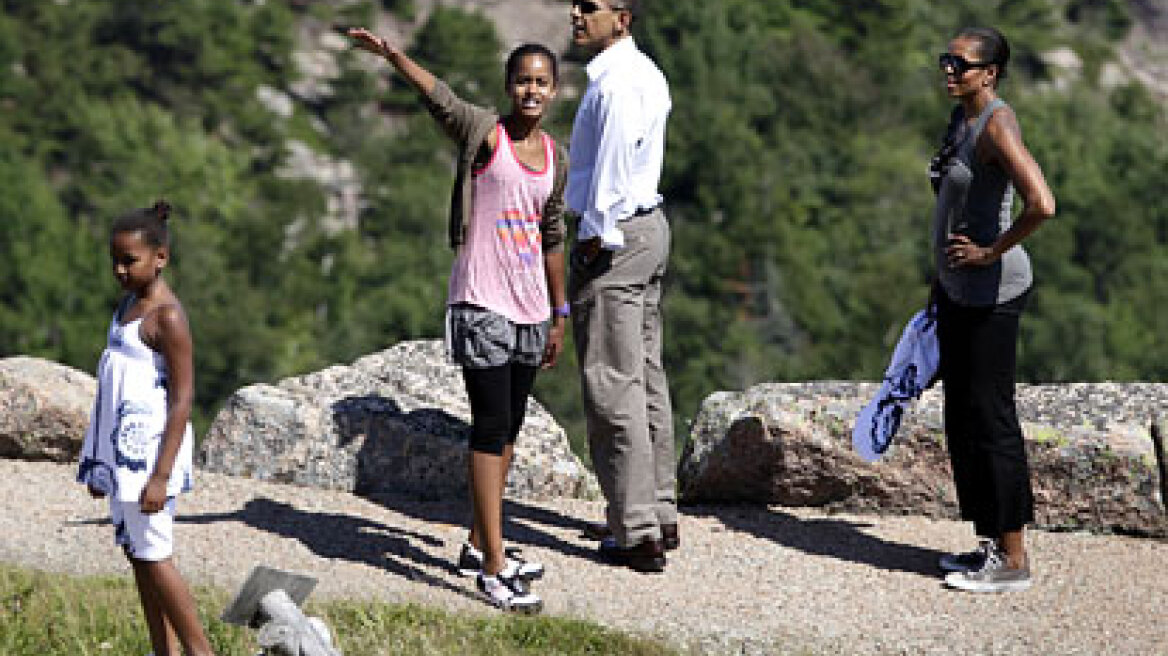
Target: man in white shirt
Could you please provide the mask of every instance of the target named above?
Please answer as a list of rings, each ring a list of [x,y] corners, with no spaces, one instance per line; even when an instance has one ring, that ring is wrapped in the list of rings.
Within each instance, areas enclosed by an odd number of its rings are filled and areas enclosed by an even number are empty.
[[[678,547],[674,447],[671,406],[661,352],[661,285],[669,249],[669,227],[661,208],[662,198],[658,191],[665,147],[665,125],[671,106],[667,82],[655,63],[638,50],[629,32],[636,8],[636,0],[573,0],[571,12],[573,42],[595,54],[587,66],[589,84],[576,115],[570,145],[570,165],[566,193],[568,207],[580,216],[576,246],[571,256],[570,295],[590,450],[597,477],[607,501],[607,535],[599,550],[604,559],[645,572],[660,572],[665,568],[665,550]]]

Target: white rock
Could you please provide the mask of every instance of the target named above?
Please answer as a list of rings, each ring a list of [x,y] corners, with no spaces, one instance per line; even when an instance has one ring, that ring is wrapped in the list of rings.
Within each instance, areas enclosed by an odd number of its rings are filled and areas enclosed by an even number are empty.
[[[466,493],[466,462],[470,415],[460,371],[447,361],[442,341],[404,342],[390,349],[361,358],[349,366],[337,366],[270,385],[257,385],[244,388],[231,397],[212,425],[202,445],[202,465],[211,471],[316,487],[380,494],[388,493],[435,499],[462,498]],[[570,449],[565,432],[535,399],[529,402],[526,421],[518,439],[508,485],[509,494],[526,498],[559,497],[595,498],[600,494],[595,480]]]
[[[1082,71],[1083,63],[1081,59],[1075,51],[1069,47],[1064,46],[1042,53],[1040,56],[1041,60],[1047,65],[1051,67],[1060,69],[1069,73],[1076,75]]]
[[[290,119],[294,112],[294,104],[292,98],[287,94],[273,87],[260,84],[256,90],[256,96],[260,103],[264,105],[266,109],[284,119]]]

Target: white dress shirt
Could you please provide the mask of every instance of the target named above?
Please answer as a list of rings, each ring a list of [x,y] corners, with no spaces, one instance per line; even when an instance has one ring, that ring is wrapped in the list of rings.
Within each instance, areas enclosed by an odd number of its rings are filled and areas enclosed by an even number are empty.
[[[582,241],[599,235],[603,247],[614,250],[624,247],[624,236],[617,223],[640,210],[656,207],[663,201],[658,189],[664,157],[666,120],[672,106],[666,79],[654,62],[639,50],[631,37],[624,37],[594,57],[586,67],[589,83],[576,115],[570,142],[570,165],[565,195],[568,207],[581,216],[578,237]]]

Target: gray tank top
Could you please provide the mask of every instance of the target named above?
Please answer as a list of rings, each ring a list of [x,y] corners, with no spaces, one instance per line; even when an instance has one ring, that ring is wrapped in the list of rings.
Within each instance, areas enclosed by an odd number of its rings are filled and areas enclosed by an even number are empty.
[[[946,138],[956,145],[953,155],[942,168],[933,225],[934,260],[939,281],[948,297],[958,304],[969,306],[993,306],[1013,300],[1028,290],[1032,283],[1032,273],[1029,257],[1020,245],[1015,245],[991,266],[950,268],[945,255],[948,233],[963,234],[980,246],[990,246],[1012,223],[1013,186],[1004,170],[997,165],[978,163],[975,152],[977,141],[994,111],[1006,104],[1000,99],[996,99],[985,107],[972,126],[967,123],[961,108],[957,109]]]

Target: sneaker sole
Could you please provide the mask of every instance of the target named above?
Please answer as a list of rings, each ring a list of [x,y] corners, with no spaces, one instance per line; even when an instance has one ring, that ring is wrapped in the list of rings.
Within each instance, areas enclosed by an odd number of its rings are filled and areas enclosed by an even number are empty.
[[[532,615],[539,614],[543,608],[543,604],[541,600],[539,603],[533,604],[528,604],[516,606],[507,606],[503,609],[509,612],[517,613],[527,615]]]
[[[529,582],[542,579],[544,575],[544,570],[527,573],[520,573],[515,577],[526,582]],[[457,568],[456,571],[459,576],[466,578],[477,576],[480,571],[479,569]]]
[[[990,583],[969,581],[960,578],[947,576],[944,583],[949,587],[965,591],[979,593],[995,593],[1024,591],[1032,587],[1032,580]]]
[[[494,607],[507,612],[529,615],[537,614],[541,612],[543,608],[543,604],[542,599],[535,603],[527,604],[512,604],[496,600],[486,593],[480,590],[479,595],[485,602]]]

